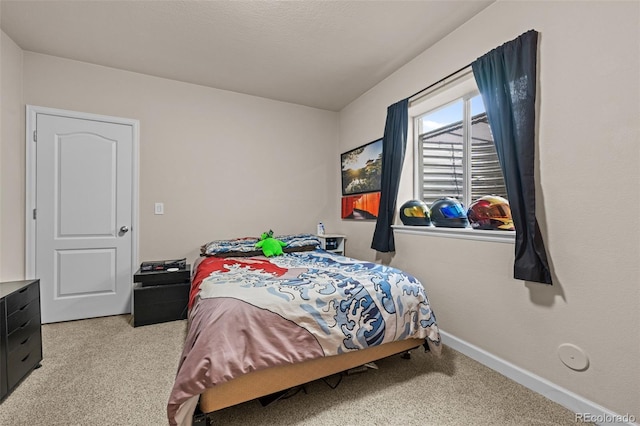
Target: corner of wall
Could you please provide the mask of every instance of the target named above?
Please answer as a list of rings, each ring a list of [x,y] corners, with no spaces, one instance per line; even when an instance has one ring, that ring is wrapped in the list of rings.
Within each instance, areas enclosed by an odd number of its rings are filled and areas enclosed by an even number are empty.
[[[24,139],[25,117],[23,90],[23,50],[2,30],[0,44],[1,59],[0,65],[0,181],[3,190],[0,196],[0,281],[24,279],[24,247],[25,199],[24,182],[25,154]]]

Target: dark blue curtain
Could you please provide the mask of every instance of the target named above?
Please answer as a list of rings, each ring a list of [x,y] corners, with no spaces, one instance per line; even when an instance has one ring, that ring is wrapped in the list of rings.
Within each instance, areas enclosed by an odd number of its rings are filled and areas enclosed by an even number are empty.
[[[385,128],[383,138],[382,168],[381,179],[381,194],[379,210],[371,248],[381,252],[395,252],[395,246],[393,232],[391,226],[393,222],[400,179],[406,149],[408,125],[408,99],[404,99],[388,107]]]
[[[516,231],[514,278],[529,281],[552,284],[551,276],[544,244],[535,214],[535,193],[534,170],[535,148],[535,114],[537,50],[538,32],[531,30],[489,52],[472,63],[473,72],[484,102],[503,174]]]

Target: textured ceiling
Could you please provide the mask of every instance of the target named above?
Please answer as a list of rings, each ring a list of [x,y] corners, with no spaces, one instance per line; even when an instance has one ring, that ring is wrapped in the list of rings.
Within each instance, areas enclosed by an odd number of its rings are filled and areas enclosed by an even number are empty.
[[[329,110],[338,111],[403,65],[484,9],[495,0],[361,1],[109,1],[91,0],[60,1],[1,0],[1,29],[24,50],[57,56],[95,64]]]

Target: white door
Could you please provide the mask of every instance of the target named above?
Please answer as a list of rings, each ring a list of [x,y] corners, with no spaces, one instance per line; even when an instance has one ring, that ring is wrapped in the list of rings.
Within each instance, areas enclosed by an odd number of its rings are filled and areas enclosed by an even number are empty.
[[[137,127],[131,123],[121,123],[107,118],[89,119],[85,113],[80,115],[36,112],[35,117],[36,126],[35,149],[35,267],[34,276],[40,279],[42,320],[46,323],[128,313],[131,309],[133,263],[134,187],[134,142],[137,137]]]

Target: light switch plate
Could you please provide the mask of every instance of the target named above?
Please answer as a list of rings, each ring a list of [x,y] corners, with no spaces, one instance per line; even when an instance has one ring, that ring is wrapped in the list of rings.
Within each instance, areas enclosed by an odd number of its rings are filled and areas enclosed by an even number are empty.
[[[164,213],[164,204],[161,202],[156,202],[154,208],[154,213],[157,215],[163,215]]]

